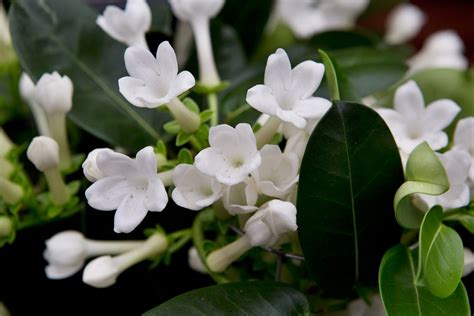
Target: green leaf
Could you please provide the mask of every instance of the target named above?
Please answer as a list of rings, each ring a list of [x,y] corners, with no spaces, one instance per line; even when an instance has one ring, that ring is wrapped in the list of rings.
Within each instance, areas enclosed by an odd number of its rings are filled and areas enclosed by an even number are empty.
[[[159,140],[156,145],[155,148],[155,152],[156,154],[160,154],[165,157],[167,157],[167,148],[165,143],[161,140]]]
[[[200,110],[199,107],[196,102],[192,99],[188,97],[187,97],[182,100],[183,103],[188,109],[197,114],[199,114]]]
[[[192,135],[181,131],[177,134],[176,141],[176,146],[182,146],[189,142],[190,139]]]
[[[399,224],[406,228],[417,229],[420,225],[424,214],[412,204],[411,198],[412,194],[419,193],[433,195],[438,195],[446,192],[449,188],[449,183],[446,172],[442,164],[436,155],[425,141],[414,149],[408,158],[406,170],[406,181],[397,191],[394,198],[394,206],[396,218]]]
[[[377,279],[376,270],[385,250],[397,242],[399,231],[393,218],[391,200],[397,188],[403,182],[403,171],[396,144],[387,126],[374,110],[359,104],[335,101],[330,109],[318,124],[310,138],[302,163],[298,191],[297,212],[298,231],[307,267],[320,288],[331,295],[340,297],[349,295],[357,283],[363,286],[375,285]]]
[[[455,230],[442,224],[443,216],[443,209],[439,206],[435,206],[426,214],[422,223],[420,231],[419,258],[419,266],[417,279],[417,283],[425,285],[435,295],[442,298],[450,296],[456,289],[461,280],[464,266],[464,256],[462,240]]]
[[[181,129],[181,127],[176,120],[171,120],[173,121],[168,122],[165,124],[163,126],[164,131],[168,133],[173,135],[178,133]]]
[[[445,219],[447,220],[454,220],[458,221],[472,234],[474,234],[474,209],[469,209],[464,212],[455,214],[450,216]]]
[[[200,114],[201,123],[205,123],[206,122],[212,117],[213,113],[213,111],[208,109],[209,110],[205,110],[202,112]]]
[[[177,159],[178,158],[179,163],[188,164],[193,164],[193,157],[191,153],[188,149],[184,148],[183,148],[179,151]]]
[[[434,295],[426,288],[421,286],[416,285],[417,250],[411,251],[403,245],[397,245],[388,251],[384,256],[380,265],[379,278],[380,292],[383,303],[388,316],[450,316],[454,315],[459,316],[466,316],[470,315],[470,311],[469,302],[466,290],[461,282],[454,291],[448,298],[441,298]]]
[[[78,0],[20,0],[13,2],[10,11],[10,23],[14,46],[22,66],[36,81],[43,73],[55,71],[70,77],[74,84],[73,110],[67,116],[82,128],[94,135],[112,144],[135,150],[156,142],[159,136],[156,129],[163,124],[168,115],[149,109],[140,109],[130,104],[119,94],[117,80],[126,75],[123,57],[126,46],[112,39],[95,24],[97,13]]]
[[[340,100],[341,98],[340,96],[338,80],[337,76],[336,71],[330,57],[322,50],[318,50],[319,53],[322,58],[325,68],[325,73],[327,80],[330,92],[331,98],[334,100]]]
[[[217,315],[221,316],[230,315],[234,316],[241,315],[309,315],[309,305],[304,295],[293,288],[278,283],[268,282],[242,282],[240,283],[231,283],[211,286],[191,291],[176,297],[164,303],[145,313],[144,316],[152,316],[156,315],[165,316],[185,315],[189,316],[198,315]]]

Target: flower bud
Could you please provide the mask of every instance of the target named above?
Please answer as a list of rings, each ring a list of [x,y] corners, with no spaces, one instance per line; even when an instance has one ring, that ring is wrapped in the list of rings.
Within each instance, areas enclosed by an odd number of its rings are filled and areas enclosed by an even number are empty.
[[[196,248],[194,246],[188,249],[188,263],[191,268],[195,271],[205,274],[207,274],[208,273],[206,268],[200,257],[198,252]]]
[[[19,89],[20,95],[24,101],[29,102],[27,103],[33,102],[34,98],[35,90],[35,85],[34,83],[28,74],[24,73],[22,73],[20,78],[19,85]]]
[[[49,279],[60,279],[68,277],[74,274],[82,268],[87,257],[86,244],[86,240],[82,234],[76,231],[64,231],[55,235],[46,241],[46,245],[47,247],[44,253],[45,258],[49,264],[46,268],[46,274]]]
[[[13,182],[8,180],[0,177],[0,200],[2,200],[9,204],[15,204],[19,202],[23,196],[24,192],[21,186]]]
[[[296,217],[296,208],[292,203],[279,200],[272,200],[267,203],[254,214],[245,224],[244,230],[252,246],[273,246],[283,234],[297,230]]]
[[[13,227],[12,222],[10,218],[6,216],[0,216],[0,240],[5,237],[7,237],[11,234]]]
[[[85,177],[91,182],[95,182],[103,177],[103,173],[100,169],[97,164],[97,155],[101,152],[105,151],[109,151],[112,152],[112,150],[107,148],[97,148],[99,149],[95,149],[88,154],[87,159],[83,162],[82,166]]]
[[[388,17],[387,30],[385,37],[386,41],[390,44],[401,44],[410,40],[417,35],[426,20],[425,14],[417,7],[411,4],[403,3],[394,8]]]
[[[108,287],[115,284],[116,280],[118,276],[121,272],[117,266],[115,260],[110,256],[103,256],[93,260],[85,267],[83,275],[83,282],[94,287],[99,288],[103,288]]]
[[[68,76],[61,77],[58,72],[53,72],[52,74],[44,73],[38,81],[34,94],[35,94],[35,99],[38,104],[47,114],[66,113],[70,111],[72,107],[73,84]]]
[[[38,170],[43,172],[50,169],[57,168],[59,164],[59,147],[55,140],[49,137],[45,136],[38,136],[33,139],[29,146],[27,150],[27,156],[29,160],[33,163]]]

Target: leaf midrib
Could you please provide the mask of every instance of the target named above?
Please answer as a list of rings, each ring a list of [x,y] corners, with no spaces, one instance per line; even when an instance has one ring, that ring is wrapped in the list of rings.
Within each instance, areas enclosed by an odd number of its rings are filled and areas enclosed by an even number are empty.
[[[159,139],[159,133],[144,119],[142,117],[120,98],[108,87],[109,86],[97,77],[93,71],[70,51],[55,34],[54,28],[47,24],[44,27],[50,31],[48,37],[56,43],[66,54],[72,61],[76,63],[83,72],[97,85],[114,101],[114,104],[118,104],[122,110],[123,110],[143,128],[149,135],[156,139]],[[38,4],[49,17],[50,17],[53,22],[55,18],[50,11],[50,9],[44,1],[38,1]],[[23,10],[29,15],[31,19],[36,21],[36,23],[43,24],[41,20],[30,14],[29,10],[23,6]],[[19,5],[18,2],[15,4]]]

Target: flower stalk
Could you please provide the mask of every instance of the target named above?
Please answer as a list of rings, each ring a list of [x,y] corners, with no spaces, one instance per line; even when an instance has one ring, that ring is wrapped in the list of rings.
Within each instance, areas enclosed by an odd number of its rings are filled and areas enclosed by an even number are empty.
[[[243,234],[243,236],[239,238],[233,242],[221,248],[210,253],[206,259],[207,265],[211,271],[218,273],[225,271],[232,263],[245,253],[252,248],[252,246],[247,236]]]
[[[171,113],[182,129],[186,133],[193,133],[199,128],[200,124],[200,118],[198,114],[192,111],[184,105],[182,101],[177,98],[173,98],[167,105],[167,106]]]

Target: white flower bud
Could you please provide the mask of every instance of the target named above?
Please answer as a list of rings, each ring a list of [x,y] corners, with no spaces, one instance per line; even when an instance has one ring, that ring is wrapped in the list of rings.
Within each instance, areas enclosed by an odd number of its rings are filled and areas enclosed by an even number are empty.
[[[73,84],[68,76],[61,77],[58,72],[54,72],[51,74],[46,73],[42,75],[37,84],[34,94],[35,101],[47,114],[64,113],[69,112],[72,108]]]
[[[99,288],[103,288],[108,287],[115,284],[116,280],[118,276],[121,272],[117,266],[116,262],[114,260],[111,256],[103,256],[93,260],[85,267],[83,275],[83,282],[94,287]]]
[[[49,263],[45,270],[48,278],[53,279],[60,279],[68,277],[74,274],[82,268],[87,257],[86,240],[81,233],[74,231],[65,231],[55,235],[46,241],[47,248],[44,253],[44,257]]]
[[[27,156],[29,160],[33,163],[38,170],[43,172],[50,169],[57,168],[59,164],[59,147],[55,140],[49,137],[45,136],[38,136],[33,139],[29,146],[27,150]]]
[[[194,246],[188,249],[188,263],[191,268],[196,271],[201,273],[206,274],[208,273],[206,268],[199,255],[197,250]]]
[[[271,246],[276,243],[281,236],[286,233],[297,230],[296,217],[296,208],[292,203],[279,200],[272,200],[267,203],[248,220],[245,225],[244,230],[252,246]]]
[[[225,2],[224,0],[208,0],[204,1],[196,0],[169,0],[172,10],[175,16],[177,16],[180,20],[189,22],[196,19],[203,18],[209,19],[215,17],[219,12],[222,8]]]
[[[387,25],[387,32],[385,36],[386,41],[390,44],[400,44],[410,40],[417,35],[426,20],[426,16],[417,6],[406,3],[402,3],[393,9],[388,18]]]
[[[474,255],[470,249],[466,248],[464,248],[464,266],[463,277],[464,277],[468,275],[474,271]]]
[[[97,156],[100,152],[107,151],[113,152],[111,149],[107,148],[97,148],[90,152],[85,160],[82,165],[83,171],[85,176],[90,182],[94,182],[100,179],[104,176],[102,171],[100,169],[97,164]]]
[[[34,83],[28,74],[24,73],[22,73],[19,83],[19,89],[20,95],[24,101],[28,102],[29,103],[33,101],[35,92],[35,85]]]

